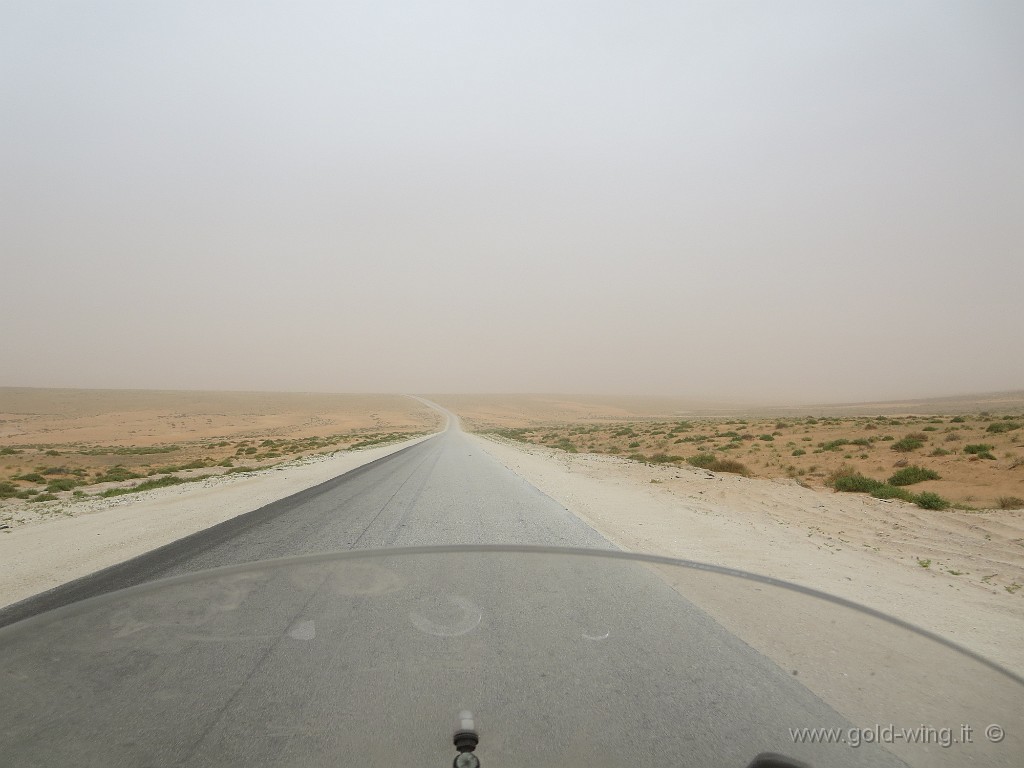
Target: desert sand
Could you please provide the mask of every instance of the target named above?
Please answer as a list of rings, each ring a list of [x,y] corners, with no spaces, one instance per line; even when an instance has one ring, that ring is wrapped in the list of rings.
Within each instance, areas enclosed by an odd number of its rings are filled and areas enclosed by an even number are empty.
[[[0,388],[0,446],[26,445],[45,446],[59,450],[81,445],[150,446],[213,440],[319,437],[345,432],[424,429],[438,425],[437,415],[414,399],[398,395],[298,393]]]

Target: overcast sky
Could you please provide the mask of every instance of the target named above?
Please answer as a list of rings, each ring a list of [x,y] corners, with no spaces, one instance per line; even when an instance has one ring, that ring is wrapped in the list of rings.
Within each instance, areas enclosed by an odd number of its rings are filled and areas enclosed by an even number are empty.
[[[516,0],[508,2],[185,2],[1,0],[0,5],[0,262],[2,269],[0,385],[351,391],[636,393],[758,400],[850,401],[1024,388],[1024,3],[1008,2],[691,2]]]

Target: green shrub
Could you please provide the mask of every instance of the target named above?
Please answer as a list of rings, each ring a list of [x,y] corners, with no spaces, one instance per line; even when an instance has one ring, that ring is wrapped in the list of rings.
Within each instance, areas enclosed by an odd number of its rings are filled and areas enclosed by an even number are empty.
[[[950,419],[951,424],[952,423],[966,423],[966,419],[961,416],[957,416]]]
[[[841,447],[849,444],[849,441],[845,439],[837,439],[827,442],[819,443],[819,447],[828,451],[838,451]]]
[[[750,470],[745,465],[738,461],[729,459],[719,459],[710,467],[711,471],[725,473],[731,473],[745,476],[749,476]]]
[[[877,498],[884,499],[897,498],[906,501],[914,501],[915,499],[911,493],[901,488],[865,476],[844,465],[830,477],[832,486],[838,492],[867,493]]]
[[[900,452],[908,452],[919,449],[923,446],[923,441],[909,436],[901,439],[895,442],[890,446],[892,450]]]
[[[29,499],[30,502],[36,502],[55,501],[58,497],[50,493],[41,493]]]
[[[701,453],[694,456],[687,458],[686,461],[693,466],[701,468],[709,469],[712,464],[717,461],[717,457],[713,454],[709,453]]]
[[[886,499],[897,498],[909,502],[915,501],[914,495],[905,489],[889,484],[881,484],[878,488],[870,492],[873,497],[881,499]]]
[[[878,489],[885,484],[877,480],[864,476],[856,471],[848,474],[839,474],[833,477],[832,483],[834,490],[842,492],[858,492],[869,493]]]
[[[988,444],[969,444],[964,447],[964,452],[970,454],[977,454],[991,451],[995,446]]]
[[[764,441],[772,441],[774,440],[774,436],[770,434],[761,434],[758,439]]]
[[[1006,421],[1002,422],[995,422],[989,424],[986,431],[995,434],[1013,431],[1021,428],[1021,424],[1014,422],[1009,422]]]
[[[969,444],[964,447],[964,453],[976,455],[980,458],[995,460],[996,458],[991,452],[994,446],[987,444]]]
[[[51,481],[47,484],[46,491],[51,492],[70,491],[80,483],[72,478],[63,478]]]
[[[0,499],[3,499],[15,497],[19,492],[17,487],[15,484],[8,481],[0,482]]]
[[[915,465],[911,465],[898,470],[889,478],[888,483],[895,486],[905,486],[929,480],[941,479],[938,473],[932,470],[920,467]]]
[[[806,454],[805,450],[800,448],[796,448],[798,449],[793,450],[791,455],[795,457],[796,456],[801,456]]]
[[[716,472],[732,473],[746,476],[750,474],[748,468],[740,462],[729,459],[721,459],[710,453],[701,453],[686,459],[687,462],[693,466]]]
[[[142,476],[129,470],[121,465],[116,466],[108,469],[103,473],[96,476],[93,482],[97,483],[110,482],[119,482],[132,479],[136,479]]]
[[[924,492],[914,497],[914,501],[919,507],[930,510],[943,510],[950,507],[950,502],[943,498],[937,494],[928,492]]]
[[[15,480],[19,480],[41,484],[47,483],[45,477],[38,473],[29,473],[14,477]]]
[[[672,463],[682,461],[682,456],[669,455],[664,453],[656,453],[648,458],[648,461],[654,463]]]

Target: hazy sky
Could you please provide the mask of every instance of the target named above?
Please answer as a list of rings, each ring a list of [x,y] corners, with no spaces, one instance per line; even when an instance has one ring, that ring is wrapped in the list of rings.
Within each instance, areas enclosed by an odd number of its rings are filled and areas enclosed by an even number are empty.
[[[0,255],[3,323],[0,335],[0,385],[353,391],[642,393],[753,399],[854,400],[1024,388],[1024,2],[964,2],[559,2],[253,2],[0,0]]]

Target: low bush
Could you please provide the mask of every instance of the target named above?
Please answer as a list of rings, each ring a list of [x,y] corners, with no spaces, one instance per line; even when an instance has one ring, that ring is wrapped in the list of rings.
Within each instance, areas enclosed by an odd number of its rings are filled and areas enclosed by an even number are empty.
[[[120,465],[108,469],[94,478],[93,482],[97,483],[110,482],[119,482],[132,479],[138,479],[140,475]]]
[[[916,497],[910,492],[903,488],[887,484],[882,484],[877,488],[869,493],[874,497],[881,499],[890,499],[895,498],[909,502],[914,502]]]
[[[647,458],[650,463],[672,463],[682,461],[682,456],[670,455],[663,453],[656,453]]]
[[[693,466],[709,470],[713,472],[733,473],[746,476],[750,474],[749,469],[740,462],[729,459],[721,459],[710,453],[701,453],[686,459],[687,462]]]
[[[821,443],[820,442],[819,447],[828,451],[838,451],[841,447],[849,444],[848,439],[838,439]]]
[[[998,505],[1000,509],[1008,510],[1011,509],[1024,509],[1024,499],[1013,496],[1004,496],[998,498]]]
[[[951,507],[951,503],[937,494],[928,492],[924,492],[914,497],[914,501],[919,507],[930,510],[943,510]]]
[[[1021,428],[1021,424],[1015,422],[1006,421],[1002,422],[995,422],[989,424],[986,431],[995,434],[1013,431]]]
[[[964,447],[963,450],[965,454],[972,454],[984,459],[995,460],[996,458],[991,452],[994,446],[987,444],[969,444]]]
[[[888,479],[888,483],[895,486],[905,486],[929,480],[941,479],[938,473],[932,470],[920,467],[915,465],[911,465],[898,470]]]
[[[855,492],[871,493],[885,484],[856,472],[847,474],[841,474],[833,478],[832,483],[833,488],[837,491],[844,492]]]
[[[64,491],[70,491],[80,483],[72,478],[62,478],[60,479],[52,480],[47,485],[46,489],[49,493]]]
[[[836,491],[845,492],[855,492],[867,493],[877,498],[884,499],[896,498],[905,501],[914,503],[925,509],[945,509],[949,507],[950,503],[936,494],[927,492],[915,495],[901,487],[866,477],[848,467],[842,467],[831,476],[831,484]]]
[[[686,461],[693,466],[708,469],[717,459],[716,455],[709,453],[701,453],[694,456],[687,458]]]

